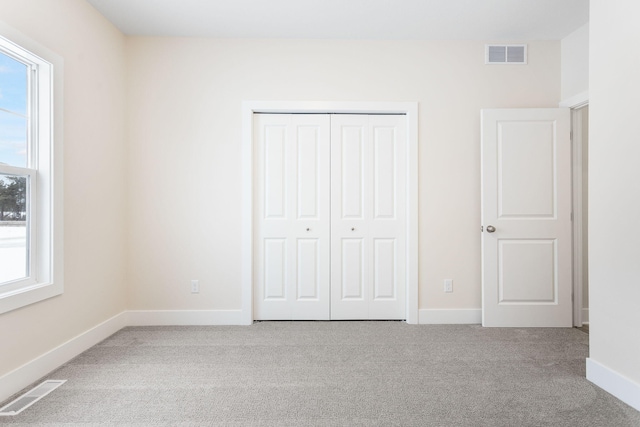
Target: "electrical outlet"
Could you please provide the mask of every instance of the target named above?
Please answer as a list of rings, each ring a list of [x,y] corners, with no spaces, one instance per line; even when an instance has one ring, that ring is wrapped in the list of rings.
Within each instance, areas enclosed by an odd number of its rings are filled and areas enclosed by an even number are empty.
[[[445,279],[444,282],[444,292],[448,293],[452,293],[453,291],[453,280],[451,279]]]
[[[191,280],[191,293],[199,293],[199,280]]]

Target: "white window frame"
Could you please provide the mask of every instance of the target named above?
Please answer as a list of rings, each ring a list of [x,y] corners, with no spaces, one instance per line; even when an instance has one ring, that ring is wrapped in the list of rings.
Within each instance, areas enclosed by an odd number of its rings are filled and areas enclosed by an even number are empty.
[[[12,166],[0,165],[0,173],[12,175],[27,176],[29,180],[27,191],[29,200],[28,214],[29,261],[27,278],[0,285],[0,314],[62,294],[64,290],[63,278],[62,161],[62,105],[61,98],[63,61],[59,56],[3,23],[0,23],[0,52],[9,56],[27,65],[30,74],[29,83],[29,128],[30,136],[27,149],[29,160],[26,168]]]

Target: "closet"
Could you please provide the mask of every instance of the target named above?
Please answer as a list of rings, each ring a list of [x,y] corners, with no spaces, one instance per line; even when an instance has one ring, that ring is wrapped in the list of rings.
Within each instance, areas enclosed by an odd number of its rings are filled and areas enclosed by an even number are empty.
[[[262,320],[406,319],[407,158],[406,116],[401,115],[304,114],[254,114],[254,189],[254,319]]]

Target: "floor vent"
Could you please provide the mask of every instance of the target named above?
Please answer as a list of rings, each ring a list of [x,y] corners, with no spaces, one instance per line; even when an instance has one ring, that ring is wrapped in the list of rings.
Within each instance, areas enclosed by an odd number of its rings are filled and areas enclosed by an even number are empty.
[[[527,64],[527,45],[485,45],[485,64]]]
[[[66,382],[66,380],[47,380],[37,386],[33,389],[14,400],[0,409],[0,416],[11,416],[16,415],[37,402],[39,400]]]

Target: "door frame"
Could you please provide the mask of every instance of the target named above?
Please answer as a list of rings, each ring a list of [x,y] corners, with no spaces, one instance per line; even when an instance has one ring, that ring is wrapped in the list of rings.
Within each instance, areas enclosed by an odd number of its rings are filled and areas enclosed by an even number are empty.
[[[583,272],[584,260],[583,256],[584,252],[583,225],[584,221],[583,202],[583,134],[582,129],[583,119],[581,109],[588,106],[588,102],[575,107],[571,108],[571,124],[572,128],[571,132],[572,152],[572,191],[573,245],[573,276],[574,278],[573,299],[574,312],[573,319],[575,327],[583,327],[583,291],[584,277]]]
[[[572,208],[573,230],[573,319],[574,327],[583,327],[583,321],[582,314],[583,298],[583,238],[582,234],[583,214],[582,204],[583,200],[582,162],[583,158],[582,137],[582,116],[579,112],[580,109],[589,105],[589,91],[584,91],[559,103],[559,107],[571,108],[571,132],[572,160]]]
[[[244,101],[242,105],[242,180],[242,297],[241,324],[249,325],[253,323],[253,242],[254,238],[253,234],[254,162],[255,157],[253,140],[254,134],[253,117],[254,113],[307,114],[405,114],[407,121],[407,251],[406,274],[406,322],[412,324],[418,324],[418,102],[361,102],[273,101]]]

